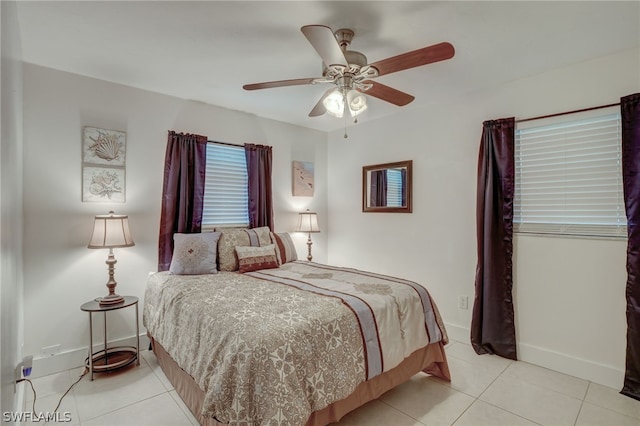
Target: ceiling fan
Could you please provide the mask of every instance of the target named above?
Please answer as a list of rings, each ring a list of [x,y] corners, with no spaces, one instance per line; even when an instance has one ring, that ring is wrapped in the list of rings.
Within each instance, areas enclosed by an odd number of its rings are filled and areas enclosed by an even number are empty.
[[[324,83],[331,83],[335,86],[327,90],[309,113],[310,117],[322,116],[325,112],[337,117],[343,117],[348,112],[353,118],[367,108],[365,93],[369,95],[398,106],[404,106],[416,99],[411,95],[372,80],[377,77],[412,68],[453,58],[455,52],[454,48],[448,41],[412,51],[368,64],[366,56],[360,52],[347,50],[355,33],[349,29],[340,29],[334,32],[331,28],[323,25],[308,25],[302,27],[301,31],[321,58],[324,64],[322,77],[293,79],[243,85],[244,90],[254,90],[278,87]]]

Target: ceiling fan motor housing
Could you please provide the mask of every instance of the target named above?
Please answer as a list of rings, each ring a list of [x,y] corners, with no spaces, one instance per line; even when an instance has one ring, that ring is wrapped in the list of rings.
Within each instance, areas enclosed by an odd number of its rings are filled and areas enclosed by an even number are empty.
[[[354,36],[354,31],[345,28],[336,30],[334,34],[348,64],[329,64],[332,65],[349,65],[343,71],[344,74],[348,73],[357,74],[359,70],[367,64],[367,57],[360,52],[356,51],[347,50]],[[322,75],[327,76],[327,66],[323,63]]]

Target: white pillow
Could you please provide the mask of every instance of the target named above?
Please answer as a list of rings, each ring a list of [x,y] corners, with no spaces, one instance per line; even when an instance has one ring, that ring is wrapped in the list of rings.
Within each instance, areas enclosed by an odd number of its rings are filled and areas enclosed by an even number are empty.
[[[171,273],[182,275],[209,274],[213,274],[217,273],[216,258],[217,244],[221,234],[217,232],[207,232],[203,233],[185,234],[178,233],[174,234],[174,247],[172,260],[169,269]]]

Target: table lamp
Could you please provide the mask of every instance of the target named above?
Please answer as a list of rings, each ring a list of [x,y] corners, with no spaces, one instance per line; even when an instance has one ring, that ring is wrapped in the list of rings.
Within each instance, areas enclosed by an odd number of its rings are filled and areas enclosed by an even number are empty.
[[[135,245],[131,236],[127,215],[117,215],[112,210],[106,215],[95,215],[94,228],[87,248],[96,249],[109,248],[109,254],[106,263],[108,266],[109,279],[106,285],[109,292],[107,296],[96,299],[101,306],[118,304],[123,302],[124,298],[116,293],[115,290],[117,283],[114,278],[115,265],[117,262],[113,253],[113,248],[130,247]]]
[[[307,260],[310,261],[312,260],[311,248],[312,244],[311,233],[316,233],[320,232],[317,220],[317,214],[314,212],[310,212],[308,209],[304,212],[299,213],[299,222],[296,231],[300,232],[304,232],[308,233],[308,238],[307,242],[308,248],[308,253]]]

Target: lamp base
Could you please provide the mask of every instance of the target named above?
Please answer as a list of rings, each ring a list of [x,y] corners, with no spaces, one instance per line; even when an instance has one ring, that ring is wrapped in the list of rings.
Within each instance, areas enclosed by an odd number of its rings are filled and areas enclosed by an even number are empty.
[[[308,244],[308,252],[307,259],[309,262],[312,261],[311,247],[313,243],[311,237],[310,232],[308,235],[307,246]]]
[[[97,298],[96,300],[99,304],[101,306],[109,306],[118,304],[124,302],[124,297],[117,294],[111,294],[109,295],[101,298]]]

